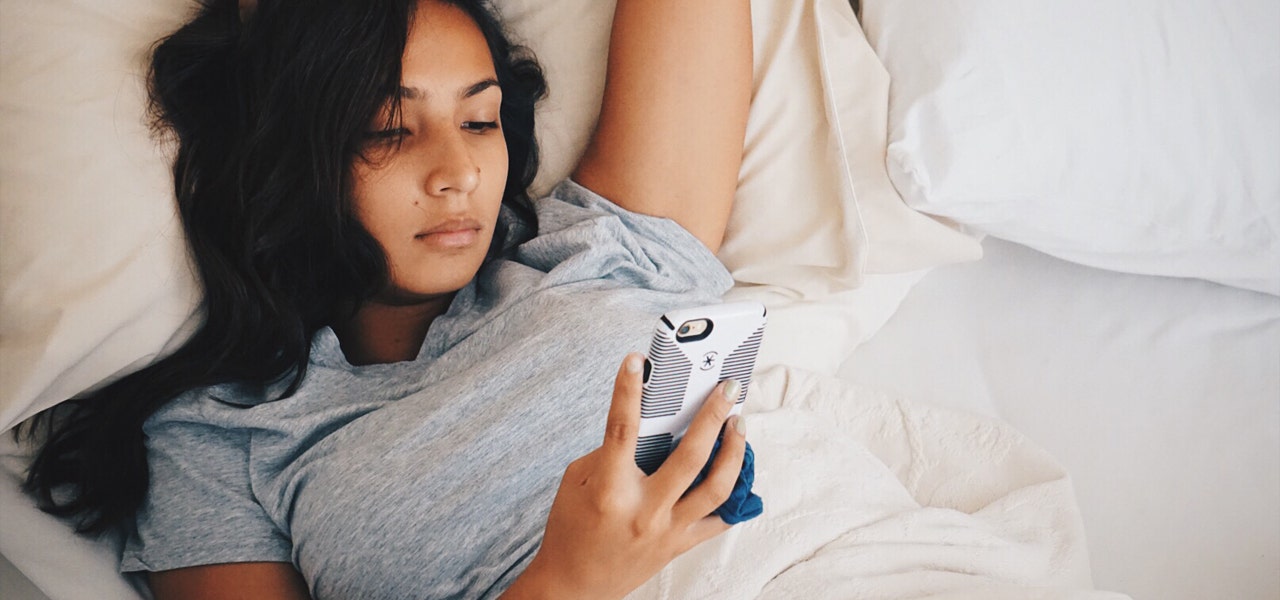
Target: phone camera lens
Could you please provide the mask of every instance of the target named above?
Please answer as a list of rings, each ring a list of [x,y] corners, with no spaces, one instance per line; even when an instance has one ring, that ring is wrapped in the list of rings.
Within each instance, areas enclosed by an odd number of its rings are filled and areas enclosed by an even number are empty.
[[[711,321],[707,319],[695,319],[684,322],[676,331],[676,341],[681,342],[691,342],[705,339],[710,332],[712,325]]]

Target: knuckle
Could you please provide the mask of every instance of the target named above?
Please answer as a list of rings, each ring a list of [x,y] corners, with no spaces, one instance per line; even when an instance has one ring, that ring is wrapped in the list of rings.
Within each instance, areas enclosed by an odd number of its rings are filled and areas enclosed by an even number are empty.
[[[668,554],[666,561],[669,562],[677,558],[705,541],[696,519],[691,522],[672,529],[662,540],[664,554]]]
[[[707,480],[707,492],[714,502],[713,509],[721,504],[728,499],[733,489],[733,482],[725,478],[718,478],[711,480]]]
[[[618,442],[626,442],[630,441],[632,428],[630,423],[623,421],[614,421],[606,424],[606,438]]]
[[[674,536],[667,539],[664,544],[665,554],[665,562],[671,562],[680,556],[693,548],[703,540],[700,539],[690,534],[676,537]]]
[[[724,452],[724,459],[729,467],[736,469],[740,468],[744,459],[745,453],[745,443],[740,438],[731,441],[722,445],[722,452]]]
[[[705,409],[702,413],[705,422],[710,426],[718,427],[722,423],[728,418],[731,407],[728,403],[721,401],[718,398],[712,399],[705,403]]]
[[[611,488],[606,488],[593,496],[591,504],[598,514],[619,514],[626,510],[627,503],[625,497],[615,489]]]
[[[645,539],[653,537],[660,534],[664,529],[659,517],[655,514],[644,515],[638,516],[630,521],[630,530],[632,535],[639,539]]]
[[[568,464],[564,471],[566,480],[582,473],[586,467],[587,456],[583,456],[574,460]]]
[[[676,453],[671,455],[668,460],[674,463],[673,467],[680,471],[694,473],[699,472],[704,465],[705,459],[700,459],[691,452],[684,452],[682,453]]]
[[[590,457],[588,455],[577,459],[570,463],[565,469],[561,484],[584,485],[589,478],[591,471]]]

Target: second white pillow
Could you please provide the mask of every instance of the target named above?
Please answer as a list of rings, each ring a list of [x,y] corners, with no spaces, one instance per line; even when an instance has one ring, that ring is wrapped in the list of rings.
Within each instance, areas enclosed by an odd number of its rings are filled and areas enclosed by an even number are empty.
[[[1120,271],[1205,279],[1280,295],[1280,35],[1280,3],[1268,0],[1203,3],[1156,0],[1099,0],[1065,3],[1012,0],[864,0],[863,17],[868,37],[892,76],[889,169],[897,188],[913,207],[1071,261]]]

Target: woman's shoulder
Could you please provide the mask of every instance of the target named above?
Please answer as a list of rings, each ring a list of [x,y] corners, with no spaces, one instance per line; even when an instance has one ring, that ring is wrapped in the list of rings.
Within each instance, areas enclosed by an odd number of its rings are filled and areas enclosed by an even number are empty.
[[[552,188],[549,193],[533,201],[540,220],[547,216],[556,217],[563,215],[576,215],[585,216],[593,214],[600,214],[629,217],[653,218],[626,210],[600,194],[573,180],[567,178]]]
[[[601,238],[613,239],[622,245],[656,243],[686,251],[700,258],[709,257],[714,261],[714,255],[692,234],[674,220],[631,211],[572,179],[565,179],[544,196],[533,202],[538,215],[538,238],[551,237],[573,241],[580,237],[591,238],[596,244],[603,242]]]
[[[733,284],[728,273],[712,252],[697,238],[672,219],[632,212],[572,179],[566,179],[545,196],[535,201],[538,218],[538,236],[518,248],[517,260],[548,273],[552,268],[569,269],[568,280],[595,278],[623,278],[630,286],[668,290],[675,288],[712,288],[717,296]]]

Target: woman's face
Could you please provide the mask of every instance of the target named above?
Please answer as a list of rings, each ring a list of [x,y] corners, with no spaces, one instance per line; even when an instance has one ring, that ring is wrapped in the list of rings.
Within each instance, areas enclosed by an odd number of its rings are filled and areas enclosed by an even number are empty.
[[[403,61],[401,124],[388,123],[385,114],[371,125],[366,154],[369,160],[357,160],[353,170],[353,199],[357,218],[384,249],[390,268],[390,286],[377,300],[397,304],[419,303],[459,290],[474,277],[485,257],[492,238],[507,177],[508,157],[499,116],[502,95],[486,40],[472,19],[457,7],[434,0],[421,1],[407,40]]]

